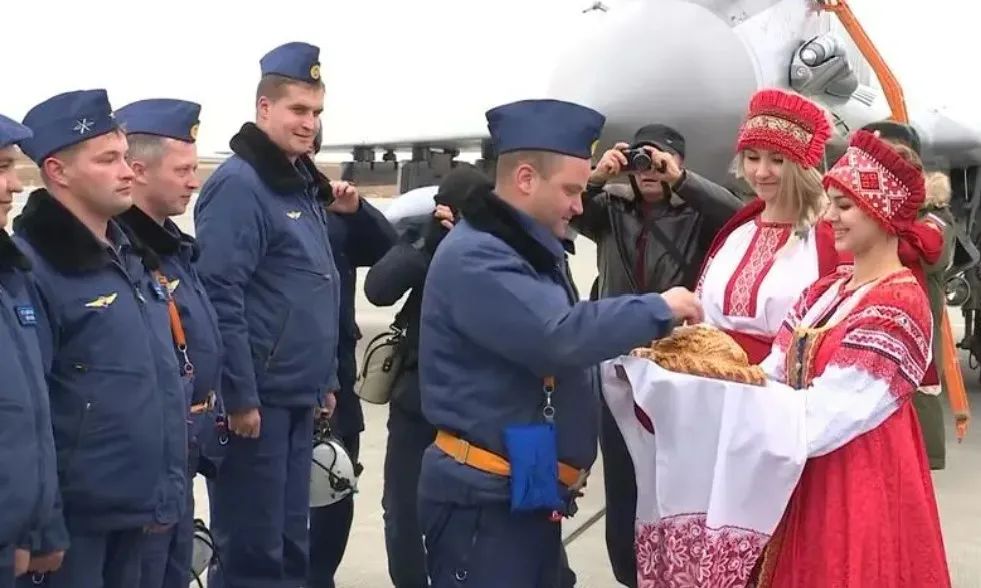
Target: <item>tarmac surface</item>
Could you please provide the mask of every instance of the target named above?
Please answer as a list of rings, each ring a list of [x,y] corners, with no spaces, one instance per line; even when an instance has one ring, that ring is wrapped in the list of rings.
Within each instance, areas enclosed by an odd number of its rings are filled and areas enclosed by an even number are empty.
[[[963,443],[958,444],[954,438],[952,420],[947,417],[947,468],[934,474],[948,559],[954,588],[981,588],[981,423],[973,425]],[[379,588],[391,585],[387,572],[381,504],[383,463],[386,440],[387,407],[364,403],[366,429],[361,438],[361,460],[365,468],[360,478],[351,539],[336,578],[337,588]],[[567,547],[571,565],[579,577],[577,586],[584,588],[618,587],[609,568],[604,538],[605,521],[601,518]],[[563,526],[564,536],[568,537],[604,507],[602,463],[597,462],[576,517],[566,520]],[[357,303],[357,320],[364,334],[362,344],[387,328],[401,303],[391,308],[377,308],[364,299],[359,283]],[[576,240],[577,254],[571,258],[573,274],[580,292],[587,293],[596,274],[595,246],[582,237]],[[968,369],[967,353],[961,352],[961,362],[972,405],[981,408],[981,388],[978,369]],[[195,484],[198,517],[208,521],[207,494],[203,478],[199,476]],[[961,336],[963,321],[959,311],[952,309],[950,316],[957,340]],[[184,230],[193,234],[192,205],[187,214],[176,220]],[[387,199],[372,199],[372,203],[383,209],[392,201]],[[11,220],[16,216],[24,197],[16,201]],[[363,279],[364,269],[358,275]]]

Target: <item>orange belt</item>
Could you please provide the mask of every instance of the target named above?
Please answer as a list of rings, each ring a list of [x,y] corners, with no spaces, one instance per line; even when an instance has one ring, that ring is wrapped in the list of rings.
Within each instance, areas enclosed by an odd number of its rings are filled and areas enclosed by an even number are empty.
[[[510,476],[510,465],[507,460],[491,452],[478,447],[445,431],[439,430],[434,444],[445,453],[460,463],[488,473],[503,476]],[[558,462],[558,476],[560,481],[569,488],[580,489],[584,484],[589,471],[580,469]]]

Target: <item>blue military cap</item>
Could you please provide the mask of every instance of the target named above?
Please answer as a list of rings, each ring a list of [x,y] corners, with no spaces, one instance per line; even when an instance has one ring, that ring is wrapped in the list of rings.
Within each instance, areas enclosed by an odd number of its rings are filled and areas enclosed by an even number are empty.
[[[5,148],[11,145],[17,144],[33,136],[31,129],[3,115],[0,115],[0,148]]]
[[[105,89],[66,92],[50,98],[33,107],[24,118],[23,123],[33,131],[33,137],[23,141],[20,145],[25,154],[40,165],[46,157],[57,151],[89,139],[108,133],[118,128]]]
[[[489,132],[498,154],[522,150],[532,150],[549,151],[589,160],[605,122],[605,117],[597,111],[574,103],[551,99],[537,99],[520,101],[496,107],[486,112]]]
[[[181,100],[160,98],[136,101],[117,110],[115,114],[117,120],[127,133],[142,133],[167,137],[194,144],[197,135],[201,106],[197,103]]]
[[[290,42],[275,48],[260,59],[261,75],[275,74],[310,83],[316,83],[321,79],[319,56],[320,49],[316,46],[301,42]]]

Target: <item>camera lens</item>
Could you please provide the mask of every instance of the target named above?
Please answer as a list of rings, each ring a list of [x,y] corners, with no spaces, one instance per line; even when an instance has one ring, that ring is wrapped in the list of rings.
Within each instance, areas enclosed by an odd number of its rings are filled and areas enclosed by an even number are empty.
[[[652,159],[646,151],[640,150],[632,154],[631,161],[631,167],[638,170],[643,171],[649,170],[652,165]]]

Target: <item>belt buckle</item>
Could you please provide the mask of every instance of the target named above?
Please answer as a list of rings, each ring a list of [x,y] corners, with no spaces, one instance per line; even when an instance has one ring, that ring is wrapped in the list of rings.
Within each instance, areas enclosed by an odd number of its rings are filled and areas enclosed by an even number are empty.
[[[458,442],[456,450],[453,454],[453,458],[460,464],[466,465],[468,461],[471,444],[466,440],[458,438],[457,441]]]

